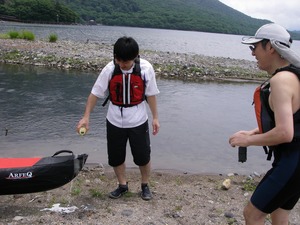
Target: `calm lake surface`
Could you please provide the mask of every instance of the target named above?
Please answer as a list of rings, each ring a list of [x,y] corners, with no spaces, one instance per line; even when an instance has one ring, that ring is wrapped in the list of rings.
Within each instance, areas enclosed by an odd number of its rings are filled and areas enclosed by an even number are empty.
[[[234,132],[241,129],[250,129],[256,126],[252,105],[252,92],[257,84],[249,83],[219,83],[215,82],[191,83],[185,83],[180,81],[158,80],[158,85],[161,92],[158,99],[161,128],[160,133],[156,136],[151,136],[153,165],[153,169],[176,170],[194,173],[221,173],[230,172],[247,173],[255,171],[260,172],[264,171],[268,163],[261,148],[249,148],[248,161],[243,164],[237,162],[237,149],[229,146],[228,137]],[[2,157],[25,157],[51,155],[57,150],[66,149],[72,150],[76,154],[85,153],[89,154],[88,163],[107,163],[105,132],[105,118],[106,110],[99,103],[92,115],[90,132],[84,137],[79,136],[75,131],[76,125],[83,113],[86,99],[95,80],[98,75],[79,72],[65,72],[53,69],[35,67],[6,65],[0,64],[0,135],[0,153]],[[129,152],[128,166],[134,166]],[[9,130],[5,137],[5,128]]]
[[[139,44],[141,49],[156,50],[161,51],[183,53],[187,53],[200,54],[208,56],[227,57],[239,59],[254,60],[250,53],[248,46],[241,44],[242,36],[238,35],[230,35],[200,32],[156,29],[127,27],[109,26],[99,26],[65,25],[51,25],[31,24],[9,23],[5,22],[0,24],[0,33],[4,33],[13,30],[21,31],[22,30],[27,30],[31,31],[35,34],[37,39],[43,38],[47,39],[50,34],[57,34],[59,39],[67,40],[86,41],[97,41],[103,43],[114,44],[118,38],[125,35],[134,37]],[[300,41],[293,41],[292,49],[300,55]]]
[[[252,83],[210,82],[194,83],[166,80],[157,80],[161,92],[158,98],[158,104],[161,127],[160,133],[156,136],[151,136],[152,146],[152,161],[153,169],[164,170],[175,170],[193,173],[223,173],[236,172],[240,174],[248,174],[255,171],[261,173],[271,166],[261,147],[249,147],[248,152],[248,159],[246,163],[238,163],[237,149],[229,146],[228,139],[231,134],[242,129],[253,129],[256,125],[252,103],[253,91],[258,84]],[[102,99],[92,114],[90,132],[84,137],[79,136],[75,131],[76,125],[83,113],[87,97],[98,74],[33,67],[0,64],[0,153],[2,157],[24,157],[52,155],[56,151],[63,149],[70,149],[76,154],[89,153],[88,163],[100,163],[107,165],[105,125],[106,108],[101,107]],[[39,38],[43,38],[53,32],[58,33],[59,38],[86,41],[87,38],[107,43],[114,43],[119,36],[128,35],[135,37],[141,44],[142,49],[180,52],[246,59],[251,53],[240,44],[241,36],[214,34],[168,30],[97,26],[12,25],[1,25],[0,33],[6,30],[17,29],[27,29],[33,31]],[[130,151],[128,152],[127,166],[134,167]],[[9,129],[6,137],[5,128]],[[233,47],[228,50],[229,43]]]

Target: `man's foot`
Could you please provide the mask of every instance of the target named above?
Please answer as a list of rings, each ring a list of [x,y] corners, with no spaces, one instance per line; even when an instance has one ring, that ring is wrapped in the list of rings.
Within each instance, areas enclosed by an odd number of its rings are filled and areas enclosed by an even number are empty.
[[[144,200],[151,200],[152,198],[152,194],[149,188],[148,184],[142,184],[141,188],[142,188],[141,194],[141,198]]]
[[[127,183],[126,185],[123,185],[119,184],[118,188],[113,191],[109,193],[109,197],[115,199],[119,198],[123,195],[128,192],[128,187]]]

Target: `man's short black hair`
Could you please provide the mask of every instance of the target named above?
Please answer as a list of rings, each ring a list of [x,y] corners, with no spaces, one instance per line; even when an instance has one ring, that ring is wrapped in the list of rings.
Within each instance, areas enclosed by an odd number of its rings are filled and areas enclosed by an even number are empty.
[[[132,37],[128,37],[124,36],[124,37],[119,38],[114,45],[113,53],[115,58],[118,60],[126,61],[133,60],[139,55],[139,47],[137,43]]]

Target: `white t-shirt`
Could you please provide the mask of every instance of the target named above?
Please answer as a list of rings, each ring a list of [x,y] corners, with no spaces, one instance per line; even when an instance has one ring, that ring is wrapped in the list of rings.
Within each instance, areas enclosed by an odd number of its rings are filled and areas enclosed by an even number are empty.
[[[107,118],[109,122],[118,127],[123,128],[130,128],[138,126],[144,123],[148,118],[146,106],[148,104],[144,101],[136,106],[128,107],[122,107],[114,105],[109,101],[109,105],[107,114]],[[99,98],[103,98],[107,96],[109,82],[111,78],[115,66],[113,61],[111,61],[103,68],[96,81],[92,89],[91,93]],[[145,83],[146,86],[145,91],[145,96],[151,96],[156,95],[160,92],[157,87],[156,79],[154,70],[151,64],[146,60],[140,58],[141,76]],[[134,67],[134,64],[131,69],[127,71],[122,70],[123,73],[131,73]]]

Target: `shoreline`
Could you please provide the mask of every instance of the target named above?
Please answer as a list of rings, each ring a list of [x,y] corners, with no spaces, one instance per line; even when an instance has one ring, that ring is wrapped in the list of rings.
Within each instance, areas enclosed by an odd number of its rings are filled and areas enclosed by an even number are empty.
[[[69,70],[90,71],[98,74],[107,63],[112,60],[112,56],[113,46],[97,42],[90,42],[59,41],[52,43],[41,40],[30,41],[19,39],[0,39],[0,62],[8,64],[29,65],[63,69],[64,70]],[[267,74],[259,70],[254,61],[243,60],[228,58],[204,56],[205,55],[190,54],[144,50],[140,50],[141,57],[147,60],[153,65],[157,78],[174,79],[193,82],[223,80],[235,82],[248,81],[259,81],[267,78]]]
[[[183,170],[171,169],[166,169],[154,168],[156,169],[151,168],[151,173],[158,173],[171,175],[175,176],[177,175],[182,176],[180,175],[187,176],[206,176],[227,177],[231,176],[252,177],[256,176],[257,177],[261,177],[265,174],[264,173],[260,174],[256,172],[252,172],[245,174],[240,174],[236,172],[229,173],[225,173],[207,172],[188,172]],[[88,170],[92,170],[101,168],[104,171],[109,173],[113,173],[113,168],[110,166],[97,163],[86,163],[84,167]],[[139,168],[136,166],[127,166],[125,170],[131,172],[135,173],[139,173]]]

